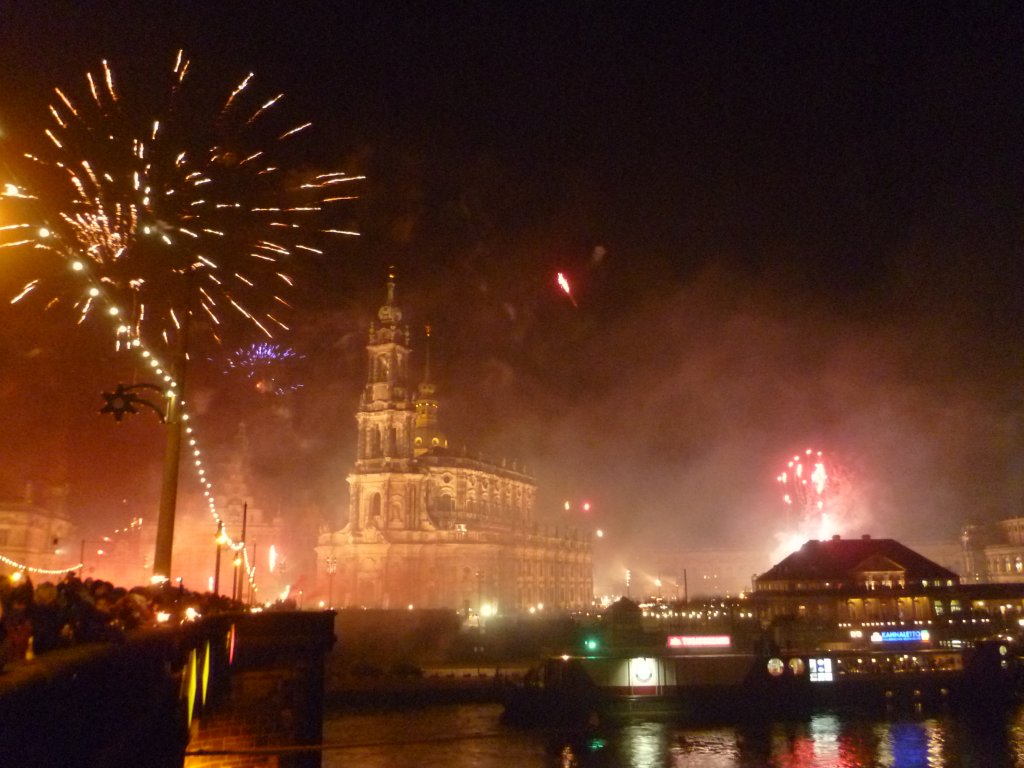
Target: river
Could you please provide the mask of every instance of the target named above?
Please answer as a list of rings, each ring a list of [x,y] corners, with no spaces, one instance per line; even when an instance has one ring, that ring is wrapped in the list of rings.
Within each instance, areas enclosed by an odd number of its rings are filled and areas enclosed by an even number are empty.
[[[469,704],[386,712],[337,711],[328,714],[324,724],[324,768],[392,768],[410,766],[421,768],[515,768],[597,766],[608,768],[659,768],[678,765],[688,768],[882,768],[1000,768],[1024,765],[1024,711],[1014,712],[1002,723],[962,721],[947,715],[933,717],[871,718],[820,712],[798,722],[736,726],[690,727],[658,719],[639,719],[581,735],[505,726],[499,722],[501,707],[491,704]]]

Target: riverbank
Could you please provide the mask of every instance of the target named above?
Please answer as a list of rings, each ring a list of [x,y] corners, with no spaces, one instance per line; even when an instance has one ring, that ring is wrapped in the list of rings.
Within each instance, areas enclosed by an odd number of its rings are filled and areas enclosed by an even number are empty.
[[[332,677],[325,692],[325,704],[330,708],[373,709],[390,709],[413,708],[442,704],[479,703],[498,703],[503,701],[503,692],[510,686],[520,684],[527,667],[517,667],[486,671],[461,667],[441,667],[402,675],[392,674],[369,676],[346,675]]]

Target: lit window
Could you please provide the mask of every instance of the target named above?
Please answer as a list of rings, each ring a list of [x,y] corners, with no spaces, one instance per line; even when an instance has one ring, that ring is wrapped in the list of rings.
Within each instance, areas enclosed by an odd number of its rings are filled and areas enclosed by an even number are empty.
[[[833,682],[832,658],[813,658],[809,660],[809,678],[811,682]]]

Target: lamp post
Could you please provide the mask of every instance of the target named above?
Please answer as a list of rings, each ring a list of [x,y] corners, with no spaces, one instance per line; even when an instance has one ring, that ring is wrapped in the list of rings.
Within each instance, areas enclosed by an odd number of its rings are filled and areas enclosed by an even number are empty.
[[[222,547],[225,542],[225,537],[223,527],[223,521],[218,521],[218,532],[216,538],[216,549],[213,590],[215,596],[219,596],[219,591],[221,564],[221,553]]]
[[[328,607],[329,609],[333,608],[333,578],[337,568],[337,558],[333,555],[329,555],[325,560],[326,569],[328,576],[329,585],[328,596]]]
[[[241,567],[244,561],[246,541],[247,513],[247,502],[243,502],[243,507],[242,528],[239,553],[236,556],[233,563],[234,565],[232,595],[232,599],[241,601],[243,594],[243,570]]]

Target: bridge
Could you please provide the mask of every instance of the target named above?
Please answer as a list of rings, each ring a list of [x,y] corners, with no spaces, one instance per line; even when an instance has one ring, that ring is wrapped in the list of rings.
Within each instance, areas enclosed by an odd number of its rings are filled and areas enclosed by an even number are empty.
[[[0,764],[61,768],[68,766],[186,768],[209,766],[280,766],[284,768],[313,768],[321,765],[325,657],[334,643],[334,612],[269,611],[261,613],[219,614],[176,626],[139,630],[120,643],[96,643],[65,649],[7,664],[0,676]]]

